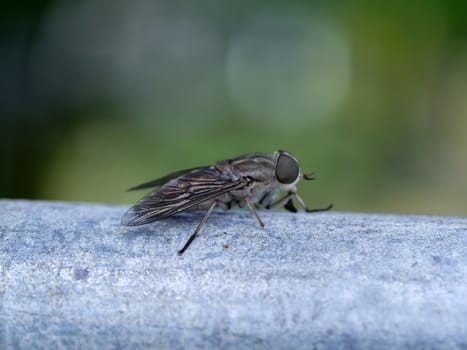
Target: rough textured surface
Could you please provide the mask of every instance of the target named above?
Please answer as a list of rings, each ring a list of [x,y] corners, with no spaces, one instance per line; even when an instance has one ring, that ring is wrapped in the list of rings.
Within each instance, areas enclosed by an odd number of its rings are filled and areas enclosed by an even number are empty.
[[[176,254],[201,218],[199,214],[185,214],[141,227],[121,227],[120,218],[128,206],[0,200],[0,348],[36,349],[73,348],[99,349],[128,348],[312,348],[346,349],[351,348],[467,348],[467,218],[453,217],[383,215],[331,212],[313,214],[259,211],[267,226],[262,230],[248,211],[215,212],[192,245],[181,258]]]

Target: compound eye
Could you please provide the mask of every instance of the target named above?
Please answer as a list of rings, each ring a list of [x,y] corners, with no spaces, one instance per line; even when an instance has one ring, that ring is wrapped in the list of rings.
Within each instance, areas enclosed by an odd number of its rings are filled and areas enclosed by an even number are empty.
[[[295,159],[288,155],[283,153],[279,155],[276,165],[276,177],[279,182],[283,184],[288,184],[292,183],[296,180],[299,175],[299,165]]]

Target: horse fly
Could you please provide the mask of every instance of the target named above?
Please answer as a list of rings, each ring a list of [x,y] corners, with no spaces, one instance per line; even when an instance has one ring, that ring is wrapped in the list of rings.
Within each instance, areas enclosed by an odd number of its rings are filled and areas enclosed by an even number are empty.
[[[121,221],[124,226],[141,225],[162,219],[184,211],[205,210],[205,214],[192,234],[178,254],[182,255],[193,241],[215,207],[227,210],[236,205],[240,207],[248,206],[260,225],[265,227],[255,207],[255,203],[269,209],[283,205],[290,212],[298,212],[292,201],[294,197],[306,212],[326,211],[332,208],[332,204],[325,208],[315,209],[308,209],[304,201],[296,192],[296,185],[300,179],[309,180],[314,179],[313,174],[302,174],[297,159],[288,152],[279,150],[271,154],[253,153],[244,155],[231,159],[219,161],[215,165],[198,167],[175,172],[155,180],[130,188],[129,191],[155,187],[160,187],[147,195],[125,213]],[[273,202],[281,192],[287,192],[285,196]]]

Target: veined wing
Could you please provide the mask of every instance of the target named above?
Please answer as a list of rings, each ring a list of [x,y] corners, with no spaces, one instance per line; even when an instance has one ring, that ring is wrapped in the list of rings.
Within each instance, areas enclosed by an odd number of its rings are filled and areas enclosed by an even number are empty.
[[[158,189],[152,192],[142,199],[134,206],[129,209],[122,219],[122,224],[131,226],[144,224],[162,219],[197,206],[205,202],[213,199],[227,192],[243,188],[249,184],[249,180],[244,178],[235,178],[224,173],[213,167],[205,167],[203,168],[196,168],[177,178],[171,180]]]
[[[146,182],[130,188],[126,191],[131,191],[160,186],[175,178],[179,177],[196,169],[202,168],[206,168],[204,167],[196,167],[194,168],[184,169],[179,171],[173,172],[167,175],[157,179]]]

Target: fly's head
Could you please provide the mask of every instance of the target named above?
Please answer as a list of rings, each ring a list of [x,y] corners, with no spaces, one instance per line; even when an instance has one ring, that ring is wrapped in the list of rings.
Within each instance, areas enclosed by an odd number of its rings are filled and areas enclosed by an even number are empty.
[[[275,177],[277,181],[280,185],[283,190],[294,190],[298,181],[304,176],[301,173],[299,164],[296,158],[286,151],[280,151],[276,151],[274,155],[275,159]]]

